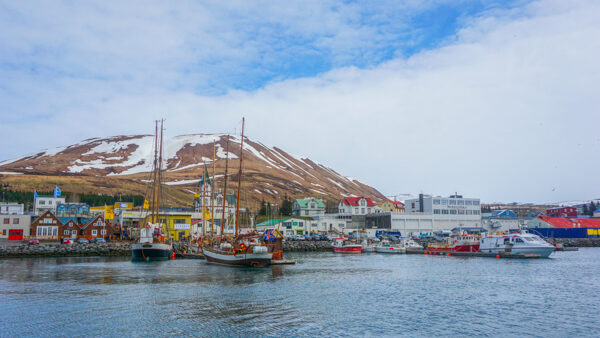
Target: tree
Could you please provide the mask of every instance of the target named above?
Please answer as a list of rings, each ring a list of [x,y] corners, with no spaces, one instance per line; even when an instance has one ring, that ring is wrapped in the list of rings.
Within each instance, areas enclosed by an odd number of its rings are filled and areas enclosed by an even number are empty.
[[[285,195],[281,205],[280,212],[281,216],[291,216],[293,211],[293,204],[291,200]]]
[[[594,211],[598,208],[597,207],[593,201],[591,203],[590,201],[589,216],[593,216]]]
[[[583,207],[583,215],[589,215],[589,212],[587,204],[584,204]]]
[[[267,214],[266,203],[263,198],[261,201],[259,212],[258,214],[262,216],[265,216]]]

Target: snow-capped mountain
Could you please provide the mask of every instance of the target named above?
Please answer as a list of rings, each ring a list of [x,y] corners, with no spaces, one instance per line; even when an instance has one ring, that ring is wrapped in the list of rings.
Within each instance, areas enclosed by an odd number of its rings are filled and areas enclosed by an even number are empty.
[[[152,162],[154,150],[154,140],[152,135],[135,135],[131,136],[118,136],[102,139],[98,138],[88,139],[73,145],[51,149],[5,161],[0,162],[0,171],[22,173],[24,175],[4,175],[3,178],[19,176],[22,181],[24,176],[35,175],[80,177],[79,181],[88,177],[110,179],[144,181],[152,169]],[[323,165],[304,157],[292,155],[276,147],[270,147],[248,138],[244,138],[244,188],[254,199],[279,200],[285,194],[295,197],[308,196],[331,199],[336,199],[342,196],[366,196],[382,201],[384,196],[375,189],[356,180],[342,175]],[[216,156],[216,176],[217,182],[223,176],[225,165],[225,156],[229,154],[229,174],[235,174],[238,168],[241,136],[231,135],[227,147],[227,134],[194,134],[165,138],[163,159],[165,171],[163,180],[166,185],[191,193],[195,188],[205,167],[212,173],[213,149]]]

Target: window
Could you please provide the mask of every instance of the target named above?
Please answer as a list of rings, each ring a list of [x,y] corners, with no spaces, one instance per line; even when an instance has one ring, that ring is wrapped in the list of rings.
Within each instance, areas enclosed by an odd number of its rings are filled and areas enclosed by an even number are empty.
[[[448,204],[451,205],[456,205],[456,200],[452,199],[450,199]]]
[[[441,214],[441,210],[439,209],[434,209],[434,214]]]
[[[365,213],[365,208],[361,208],[361,213],[365,214],[363,213]]]
[[[317,223],[312,223],[312,225],[311,223],[312,227],[317,227]]]
[[[41,205],[45,205],[45,203],[46,205],[45,200],[40,200],[39,203]]]
[[[13,220],[13,224],[19,224],[19,218],[14,218]]]
[[[299,222],[299,227],[303,227],[303,222]]]
[[[457,214],[457,210],[450,210],[450,214]]]
[[[464,205],[464,200],[458,200],[457,203],[457,205]]]
[[[357,214],[358,214],[358,208],[354,208],[354,213]]]
[[[479,210],[475,210],[472,212],[476,215],[479,215],[480,213],[480,211]]]
[[[4,218],[3,223],[4,224],[9,224],[10,220],[9,218]]]
[[[3,236],[6,236],[6,229],[3,229]]]
[[[307,210],[305,210],[305,215],[309,215],[309,211]]]
[[[474,203],[472,201],[468,200],[466,200],[465,203],[465,205],[471,205]]]
[[[339,225],[340,228],[343,228],[344,226],[343,222],[342,224],[341,222]]]
[[[442,200],[441,199],[442,205],[447,205],[448,204],[448,200],[444,200],[446,199]]]
[[[48,202],[49,205],[52,205],[53,203],[52,199],[51,201],[50,199]]]
[[[97,230],[93,229],[95,230],[92,230],[91,234],[93,235],[91,236],[97,236]]]
[[[440,200],[438,199],[434,199],[433,202],[434,205],[439,205],[440,204]]]
[[[107,231],[104,229],[101,230],[101,235],[104,235],[102,236],[106,235]]]
[[[449,210],[445,209],[442,209],[442,214],[449,214]]]
[[[51,227],[52,229],[52,236],[57,236],[58,232],[58,227]]]
[[[465,214],[465,211],[463,210],[458,210],[458,214]]]
[[[371,213],[371,208],[368,208],[367,211],[367,213]]]
[[[66,237],[67,236],[70,234],[70,231],[68,230],[64,230],[63,233]]]
[[[310,206],[310,208],[314,209],[316,207],[315,203],[311,203]]]
[[[72,237],[76,237],[77,233],[77,231],[76,230],[72,230],[71,234],[72,232]]]
[[[479,205],[479,201],[473,201],[473,205],[478,206]]]

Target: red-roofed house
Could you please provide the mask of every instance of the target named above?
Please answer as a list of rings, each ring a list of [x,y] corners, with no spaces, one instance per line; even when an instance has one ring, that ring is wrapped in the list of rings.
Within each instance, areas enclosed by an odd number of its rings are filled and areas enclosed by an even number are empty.
[[[339,203],[338,209],[340,214],[357,215],[364,215],[376,212],[375,211],[375,205],[370,198],[366,197],[344,197]]]
[[[546,210],[546,214],[551,217],[577,217],[577,208],[573,207],[556,207],[558,208],[554,208]]]
[[[545,216],[540,216],[528,222],[528,228],[594,228],[600,228],[600,219],[590,218],[560,218]]]

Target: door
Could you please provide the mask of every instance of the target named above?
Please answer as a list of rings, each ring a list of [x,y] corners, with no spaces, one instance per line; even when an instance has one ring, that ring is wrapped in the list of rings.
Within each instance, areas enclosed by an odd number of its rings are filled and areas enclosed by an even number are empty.
[[[71,238],[76,239],[77,237],[77,230],[72,230],[71,234]]]
[[[22,241],[23,239],[23,230],[13,229],[9,229],[9,233],[8,240],[18,240]]]

